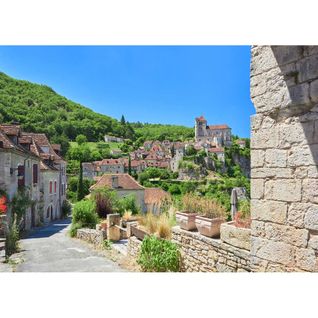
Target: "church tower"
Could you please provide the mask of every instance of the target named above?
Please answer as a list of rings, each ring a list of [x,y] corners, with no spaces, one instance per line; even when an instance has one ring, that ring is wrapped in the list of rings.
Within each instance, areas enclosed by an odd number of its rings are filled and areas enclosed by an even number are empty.
[[[203,141],[207,135],[206,126],[207,128],[207,120],[202,116],[201,116],[195,119],[195,140],[196,142],[201,141]]]

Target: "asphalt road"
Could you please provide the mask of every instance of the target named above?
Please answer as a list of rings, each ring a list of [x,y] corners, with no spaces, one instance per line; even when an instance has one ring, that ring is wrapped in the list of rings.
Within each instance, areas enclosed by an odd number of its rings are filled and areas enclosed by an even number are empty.
[[[27,238],[20,240],[21,251],[17,256],[22,259],[22,263],[18,264],[15,269],[16,272],[117,272],[124,271],[115,263],[91,248],[88,244],[75,239],[70,238],[67,233],[71,220],[58,220],[48,226],[32,231]]]

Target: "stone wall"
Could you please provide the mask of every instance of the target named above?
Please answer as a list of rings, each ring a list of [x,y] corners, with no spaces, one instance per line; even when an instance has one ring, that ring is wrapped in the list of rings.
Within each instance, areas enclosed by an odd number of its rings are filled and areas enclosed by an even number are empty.
[[[218,239],[209,238],[201,235],[197,232],[192,232],[180,229],[178,226],[173,228],[172,236],[172,240],[179,245],[182,257],[182,270],[189,272],[247,272],[251,271],[250,260],[250,252],[246,250],[235,247],[225,243]]]
[[[106,238],[106,232],[104,231],[92,229],[88,229],[84,228],[82,229],[78,229],[77,232],[77,238],[93,244],[96,246],[101,246],[103,242]]]
[[[127,254],[130,256],[136,259],[137,259],[140,251],[142,241],[141,241],[134,236],[132,236],[128,238]]]
[[[257,113],[251,119],[251,197],[252,221],[251,262],[262,271],[318,271],[318,265],[318,149],[318,47],[310,46],[256,46],[251,49],[251,97]]]

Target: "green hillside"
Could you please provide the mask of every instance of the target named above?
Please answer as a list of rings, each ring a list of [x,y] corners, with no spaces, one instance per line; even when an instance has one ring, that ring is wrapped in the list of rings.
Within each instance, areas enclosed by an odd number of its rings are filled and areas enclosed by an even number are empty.
[[[5,74],[0,72],[0,123],[6,123],[19,122],[25,131],[34,132],[41,132],[47,134],[52,142],[66,144],[70,141],[74,141],[79,134],[85,135],[88,141],[93,142],[102,141],[105,134],[109,134],[134,140],[139,138],[144,139],[168,139],[173,140],[189,138],[193,136],[193,129],[187,127],[170,125],[148,124],[137,123],[131,124],[125,121],[123,116],[121,122],[108,116],[96,113],[90,109],[72,101],[58,94],[50,87],[12,78]]]

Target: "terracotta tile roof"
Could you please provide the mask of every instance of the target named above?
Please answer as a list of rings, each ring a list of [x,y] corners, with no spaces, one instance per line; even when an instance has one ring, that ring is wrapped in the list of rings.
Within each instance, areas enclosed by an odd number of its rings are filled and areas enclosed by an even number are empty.
[[[23,144],[31,144],[32,142],[32,138],[29,136],[23,136],[18,138],[18,143]]]
[[[53,149],[53,150],[57,151],[61,151],[61,145],[59,144],[51,144],[51,145]]]
[[[21,133],[21,129],[20,125],[0,125],[0,129],[7,135],[12,136],[17,136]]]
[[[123,164],[122,160],[120,159],[103,159],[103,160],[98,162],[98,165],[118,165]]]
[[[224,152],[224,148],[211,148],[207,151],[214,153],[219,153]]]
[[[208,126],[208,129],[212,130],[223,129],[230,129],[230,128],[229,126],[225,124],[220,124],[222,125],[212,125]]]
[[[171,197],[169,193],[160,188],[145,188],[145,192],[144,199],[145,204],[157,204],[164,200],[165,199],[170,199]]]
[[[0,130],[0,142],[2,143],[2,147],[0,148],[7,149],[12,149],[16,148],[15,144]]]
[[[46,135],[41,133],[27,133],[23,132],[22,135],[23,136],[27,136],[31,137],[38,146],[43,147],[48,147],[49,149],[49,154],[53,156],[54,157],[54,161],[58,163],[60,162],[64,162],[64,159],[57,154],[54,150],[48,139]],[[41,152],[42,154],[42,151]]]
[[[105,187],[110,188],[112,188],[112,178],[117,176],[118,180],[118,188],[116,189],[129,190],[140,190],[144,189],[135,179],[128,174],[104,174],[98,181],[97,183],[90,188],[92,190]]]

